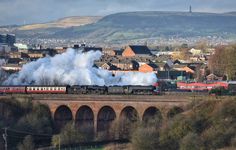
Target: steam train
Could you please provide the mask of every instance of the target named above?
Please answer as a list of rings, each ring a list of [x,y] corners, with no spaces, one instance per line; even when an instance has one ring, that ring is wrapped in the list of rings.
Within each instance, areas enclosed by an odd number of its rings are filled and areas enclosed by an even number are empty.
[[[0,93],[5,94],[113,94],[132,95],[152,95],[159,94],[159,91],[157,86],[141,86],[137,85],[133,86],[129,85],[125,86],[107,86],[87,85],[83,85],[63,86],[47,86],[41,85],[43,86],[35,85],[30,85],[28,86],[0,86]]]
[[[158,82],[151,86],[132,85],[120,86],[106,86],[88,85],[84,85],[62,86],[52,86],[38,85],[18,86],[0,86],[0,94],[87,94],[110,95],[108,94],[130,95],[159,95],[165,91],[170,91],[176,92],[174,91],[183,92],[209,92],[216,89],[222,89],[227,90],[230,94],[235,95],[236,93],[236,81],[234,82],[222,82],[206,83],[194,82],[190,83],[182,82],[178,82],[174,84],[171,84],[167,82]]]

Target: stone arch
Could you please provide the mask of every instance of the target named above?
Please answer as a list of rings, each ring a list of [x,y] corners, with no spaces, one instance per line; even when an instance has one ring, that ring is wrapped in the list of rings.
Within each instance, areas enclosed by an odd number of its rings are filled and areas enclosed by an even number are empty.
[[[60,105],[62,106],[59,106],[56,110],[54,114],[54,117],[55,127],[57,131],[61,130],[67,123],[73,120],[72,112],[69,107],[65,105]]]
[[[119,121],[119,128],[120,138],[122,138],[126,139],[130,137],[132,130],[136,124],[140,119],[139,118],[138,112],[135,108],[131,106],[126,106],[128,107],[123,108],[120,114]]]
[[[183,112],[184,111],[181,107],[175,106],[169,110],[167,114],[168,119],[169,118],[172,118],[176,115]]]
[[[116,114],[113,108],[109,106],[103,106],[99,111],[97,117],[97,128],[98,136],[100,136],[102,138],[110,139],[112,137],[112,133],[111,128],[116,118]]]
[[[78,127],[81,132],[92,137],[92,136],[94,133],[94,115],[93,111],[89,106],[85,105],[81,106],[77,111],[75,117],[75,123]]]
[[[160,122],[162,119],[163,118],[162,115],[161,111],[157,108],[153,106],[149,107],[144,111],[142,118],[142,121],[145,123],[152,123],[150,122],[156,123]]]

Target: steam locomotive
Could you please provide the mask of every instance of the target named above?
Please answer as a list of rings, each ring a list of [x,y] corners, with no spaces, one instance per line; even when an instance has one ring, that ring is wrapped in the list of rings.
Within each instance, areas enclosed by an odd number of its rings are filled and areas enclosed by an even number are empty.
[[[0,86],[0,93],[5,94],[100,94],[98,95],[104,94],[102,95],[109,94],[132,95],[152,95],[159,94],[159,91],[158,86],[141,86],[137,85],[133,86],[129,85],[125,86],[107,86],[87,85],[83,85],[63,86],[47,86],[41,85],[43,86],[35,85],[30,85],[28,86]]]

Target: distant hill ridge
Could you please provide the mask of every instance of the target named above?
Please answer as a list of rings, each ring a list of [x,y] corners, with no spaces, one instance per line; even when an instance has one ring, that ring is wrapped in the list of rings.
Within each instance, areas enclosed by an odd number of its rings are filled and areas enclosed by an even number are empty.
[[[182,37],[186,38],[190,37],[215,36],[220,36],[224,38],[232,38],[236,39],[236,12],[222,13],[219,14],[215,13],[209,13],[195,12],[191,13],[187,12],[147,11],[139,11],[137,12],[126,12],[113,14],[103,17],[90,17],[86,18],[80,17],[72,17],[60,19],[57,21],[45,24],[39,24],[28,26],[24,26],[19,28],[14,32],[20,37],[31,37],[33,36],[41,38],[74,38],[93,41],[94,42],[115,42],[131,40],[148,39],[153,39],[161,37],[176,37],[174,38]]]
[[[236,11],[232,12],[228,12],[224,14],[227,14],[236,15]]]
[[[55,33],[54,36],[63,37],[69,36],[71,37],[92,39],[106,41],[129,40],[136,39],[162,37],[167,37],[172,36],[181,37],[204,36],[215,36],[236,37],[236,14],[232,13],[224,13],[220,14],[212,13],[204,13],[198,12],[194,13],[184,12],[174,12],[152,11],[146,11],[142,12],[136,12],[118,13],[106,16],[101,19],[97,22],[93,24],[87,25],[81,27],[71,28],[66,29]]]

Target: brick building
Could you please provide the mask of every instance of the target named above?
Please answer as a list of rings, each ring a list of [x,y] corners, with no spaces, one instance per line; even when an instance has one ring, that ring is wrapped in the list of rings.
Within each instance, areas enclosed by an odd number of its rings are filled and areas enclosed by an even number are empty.
[[[39,53],[33,52],[35,53],[28,53],[28,56],[32,59],[36,59],[45,57],[46,55],[42,53],[38,52]]]
[[[115,56],[116,54],[116,52],[112,49],[105,49],[101,52],[105,55],[111,56]]]
[[[10,58],[29,58],[29,57],[26,53],[20,52],[11,52],[9,55]]]
[[[145,72],[145,73],[149,72],[153,72],[157,73],[158,69],[158,66],[154,64],[149,64],[143,63],[145,64],[140,65],[139,70],[139,72]]]
[[[119,70],[138,70],[139,65],[136,61],[132,60],[127,59],[129,60],[124,59],[126,60],[112,60],[110,63],[114,66]]]
[[[147,46],[139,45],[129,45],[131,46],[127,46],[124,50],[122,54],[123,57],[151,57],[152,55],[150,50]]]

